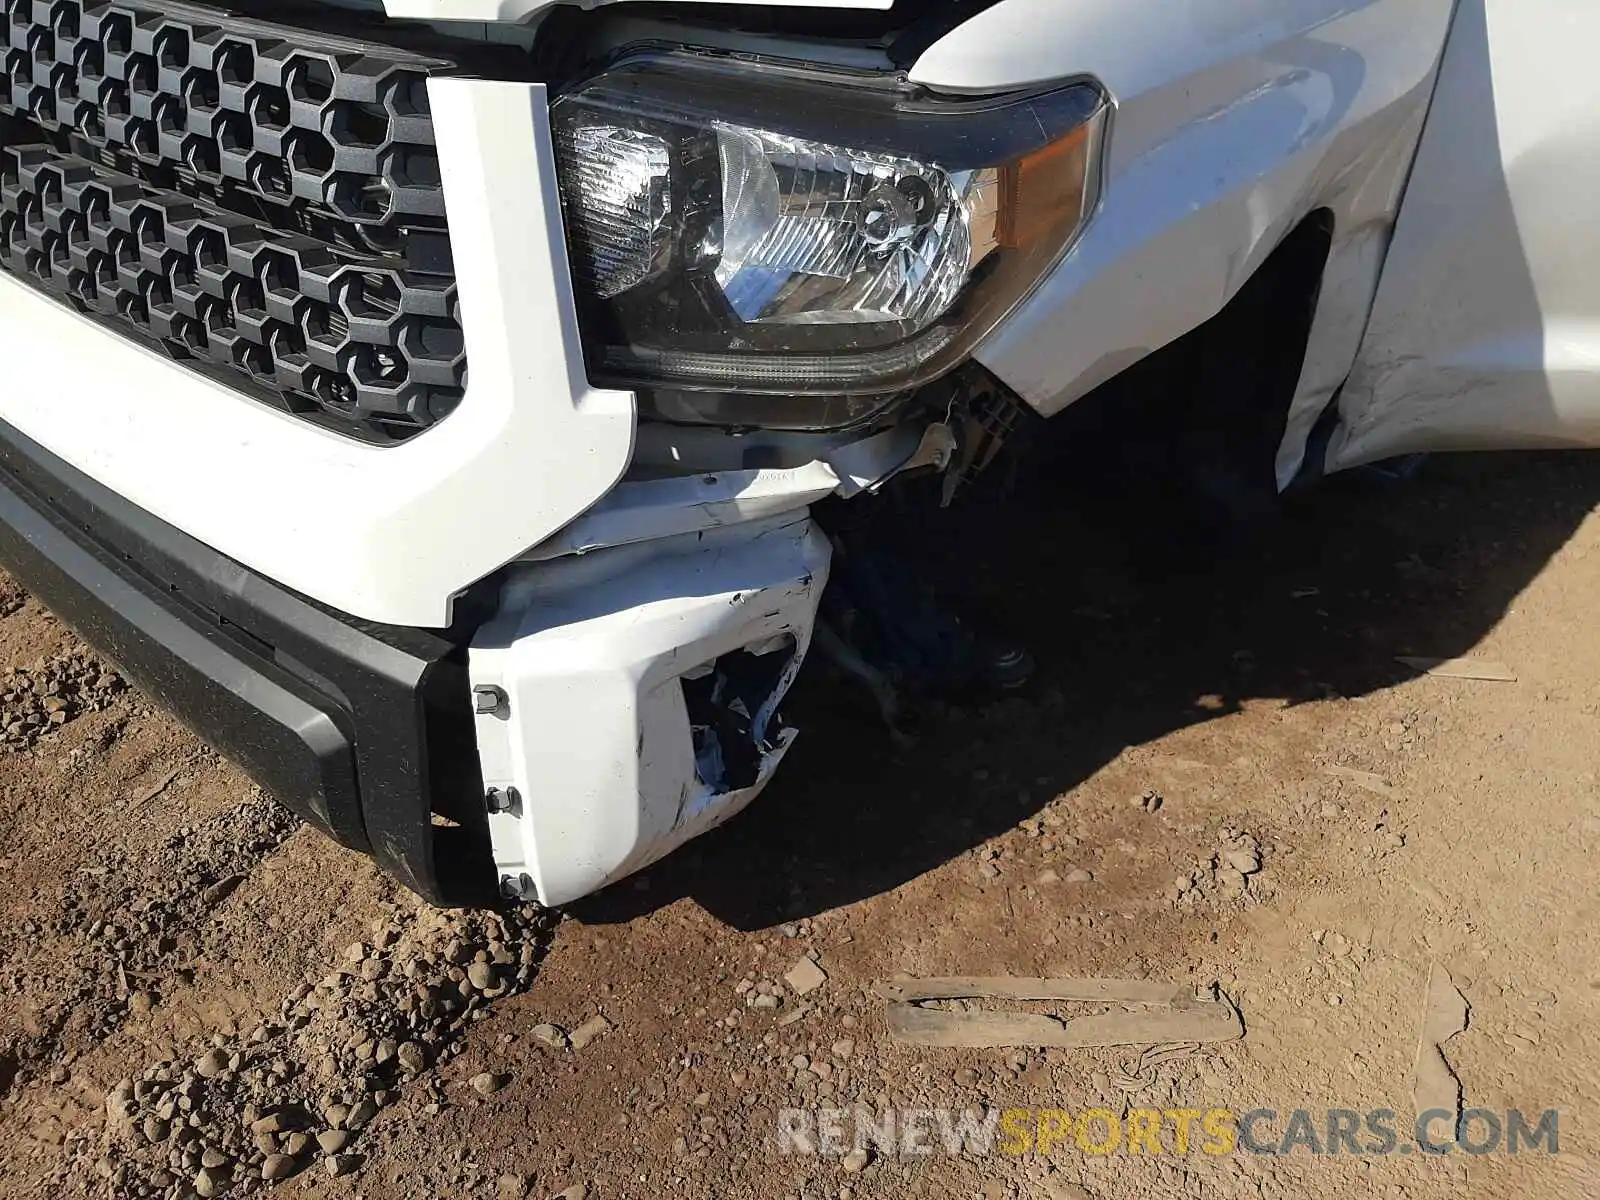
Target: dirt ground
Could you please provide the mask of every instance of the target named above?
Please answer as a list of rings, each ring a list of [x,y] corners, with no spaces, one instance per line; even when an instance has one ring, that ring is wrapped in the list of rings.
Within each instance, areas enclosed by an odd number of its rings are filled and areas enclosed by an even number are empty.
[[[1004,530],[969,573],[974,597],[1022,629],[1040,655],[1041,679],[1023,697],[931,713],[914,746],[893,746],[854,700],[812,677],[792,714],[805,729],[778,782],[750,812],[661,865],[564,915],[430,914],[357,856],[289,819],[236,770],[120,682],[37,603],[0,581],[0,1192],[6,1196],[251,1194],[268,1162],[288,1177],[271,1190],[306,1197],[981,1197],[1562,1197],[1600,1194],[1600,947],[1596,943],[1600,720],[1600,456],[1435,459],[1410,483],[1334,482],[1246,546],[1196,554],[1140,541],[1127,522],[1037,512]],[[1160,1153],[1088,1153],[1072,1138],[1024,1153],[887,1149],[856,1157],[780,1152],[780,1111],[958,1109],[1044,1110],[1271,1109],[1254,1138],[1277,1144],[1298,1108],[1324,1133],[1327,1109],[1394,1110],[1405,1135],[1425,990],[1432,969],[1446,969],[1471,1010],[1444,1050],[1468,1108],[1559,1112],[1559,1153],[1390,1153],[1177,1153],[1170,1125]],[[898,975],[1114,975],[1218,988],[1240,1008],[1246,1036],[1138,1062],[1140,1049],[946,1050],[890,1042],[872,982]],[[1509,666],[1515,682],[1421,676],[1395,661],[1405,655],[1473,655]],[[827,980],[800,998],[782,977],[808,953]]]

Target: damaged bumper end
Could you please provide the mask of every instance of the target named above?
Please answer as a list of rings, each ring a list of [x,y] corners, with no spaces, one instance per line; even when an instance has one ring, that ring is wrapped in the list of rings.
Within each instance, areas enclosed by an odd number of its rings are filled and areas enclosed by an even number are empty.
[[[503,585],[498,613],[477,632],[468,656],[494,861],[503,891],[554,906],[574,900],[653,862],[734,815],[760,793],[795,737],[776,711],[808,649],[829,564],[829,542],[802,512],[526,566]]]

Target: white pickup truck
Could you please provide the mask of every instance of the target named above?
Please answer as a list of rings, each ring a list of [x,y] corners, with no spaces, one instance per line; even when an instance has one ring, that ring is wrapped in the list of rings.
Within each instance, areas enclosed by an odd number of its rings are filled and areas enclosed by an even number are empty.
[[[519,0],[339,0],[323,3],[0,0],[0,562],[152,693],[298,811],[434,900],[501,892],[560,905],[632,872],[736,813],[765,786],[793,739],[776,708],[816,638],[871,673],[870,656],[819,614],[835,544],[829,520],[915,479],[953,503],[1002,442],[1042,437],[1080,406],[1118,397],[1131,369],[1163,382],[1137,411],[1243,489],[1265,495],[1355,465],[1435,449],[1593,445],[1600,437],[1600,7],[1590,0],[795,0],[781,4]]]

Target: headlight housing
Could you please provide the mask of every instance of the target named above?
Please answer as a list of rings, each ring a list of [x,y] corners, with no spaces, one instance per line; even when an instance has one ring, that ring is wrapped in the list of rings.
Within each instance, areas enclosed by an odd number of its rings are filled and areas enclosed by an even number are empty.
[[[882,75],[827,73],[792,64],[683,51],[635,53],[557,100],[551,111],[562,198],[591,376],[646,390],[656,415],[676,419],[819,429],[853,423],[960,362],[1068,249],[1096,199],[1098,149],[1107,106],[1100,91],[1084,83],[1021,97],[934,98]]]

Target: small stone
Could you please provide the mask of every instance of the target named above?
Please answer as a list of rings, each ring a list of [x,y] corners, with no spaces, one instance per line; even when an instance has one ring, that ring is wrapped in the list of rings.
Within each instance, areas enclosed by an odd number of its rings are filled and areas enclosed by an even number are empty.
[[[344,1128],[348,1130],[359,1130],[365,1127],[377,1114],[379,1106],[371,1096],[362,1099],[352,1107],[344,1123]]]
[[[153,992],[146,990],[140,990],[132,993],[129,998],[128,1004],[130,1012],[139,1015],[144,1015],[150,1013],[155,1005],[156,999]]]
[[[201,1165],[207,1169],[222,1170],[230,1166],[231,1161],[228,1156],[213,1148],[207,1148],[202,1154]]]
[[[1327,1002],[1330,1006],[1337,1007],[1343,1005],[1343,997],[1335,992],[1326,997]]]
[[[1226,851],[1222,856],[1222,862],[1245,877],[1261,870],[1261,860],[1256,852],[1248,849]]]
[[[1060,882],[1060,874],[1053,869],[1046,869],[1037,876],[1035,882],[1040,886],[1047,886]]]
[[[1085,868],[1074,868],[1066,874],[1064,878],[1067,883],[1071,884],[1088,883],[1094,880],[1094,874]]]
[[[263,1116],[249,1124],[249,1128],[253,1134],[275,1134],[285,1131],[285,1121],[282,1113],[274,1112]]]
[[[222,1172],[209,1168],[201,1168],[193,1178],[192,1187],[195,1193],[202,1198],[209,1198],[221,1195],[228,1185],[227,1176]]]
[[[105,1105],[108,1113],[133,1099],[135,1094],[135,1086],[132,1080],[124,1079],[107,1092],[105,1098]]]
[[[266,1156],[261,1165],[261,1177],[265,1180],[270,1182],[284,1179],[293,1174],[296,1168],[296,1162],[294,1157],[286,1153],[271,1153]]]
[[[857,1174],[864,1170],[870,1162],[869,1152],[864,1148],[858,1147],[845,1155],[841,1162],[842,1170],[849,1174]]]
[[[335,1155],[343,1151],[350,1140],[351,1135],[348,1131],[341,1129],[331,1129],[318,1132],[314,1137],[323,1155]]]
[[[602,1014],[596,1014],[572,1030],[569,1036],[570,1046],[575,1050],[582,1050],[596,1038],[609,1031],[613,1026]]]
[[[954,1083],[962,1087],[972,1087],[977,1085],[979,1081],[979,1073],[974,1069],[969,1067],[957,1069],[953,1074]]]
[[[526,1176],[518,1174],[502,1174],[497,1181],[497,1194],[498,1200],[523,1200],[527,1193],[528,1187],[528,1180]]]
[[[764,1010],[772,1010],[781,1007],[781,998],[768,992],[754,996],[751,1002],[751,1007]]]
[[[999,869],[991,862],[982,862],[978,868],[978,873],[982,878],[992,880],[998,878],[1000,874]]]
[[[298,1157],[306,1152],[310,1147],[313,1141],[312,1135],[301,1130],[288,1135],[283,1144],[283,1152],[293,1157]]]
[[[801,957],[784,975],[784,981],[797,996],[804,996],[827,982],[828,977],[825,971],[809,957]]]
[[[479,991],[486,991],[492,989],[496,983],[496,977],[494,969],[490,964],[482,962],[474,962],[467,969],[467,977],[473,988]]]
[[[330,1176],[339,1177],[346,1175],[354,1171],[362,1161],[360,1155],[350,1154],[333,1154],[324,1159],[325,1168]]]
[[[588,1184],[579,1182],[551,1196],[548,1200],[587,1200],[589,1193]]]
[[[427,1052],[422,1045],[414,1041],[405,1041],[396,1048],[395,1057],[400,1069],[410,1074],[416,1074],[425,1070],[428,1064]]]
[[[568,1049],[570,1044],[567,1032],[558,1025],[546,1022],[535,1025],[531,1031],[533,1038],[542,1044],[552,1049],[561,1050]]]
[[[348,946],[344,952],[345,959],[352,963],[359,963],[367,957],[368,949],[364,943],[356,942]]]
[[[214,1049],[195,1061],[194,1068],[195,1073],[206,1079],[214,1078],[228,1069],[229,1063],[229,1056],[220,1049]]]
[[[490,1095],[504,1088],[511,1078],[505,1074],[489,1072],[482,1072],[473,1076],[470,1080],[470,1086],[481,1095]]]
[[[812,1010],[811,1003],[803,1002],[794,1007],[776,1020],[777,1027],[785,1027],[795,1023],[807,1016]]]
[[[833,1055],[840,1059],[849,1059],[853,1053],[855,1046],[854,1039],[844,1038],[834,1042],[831,1048]]]

